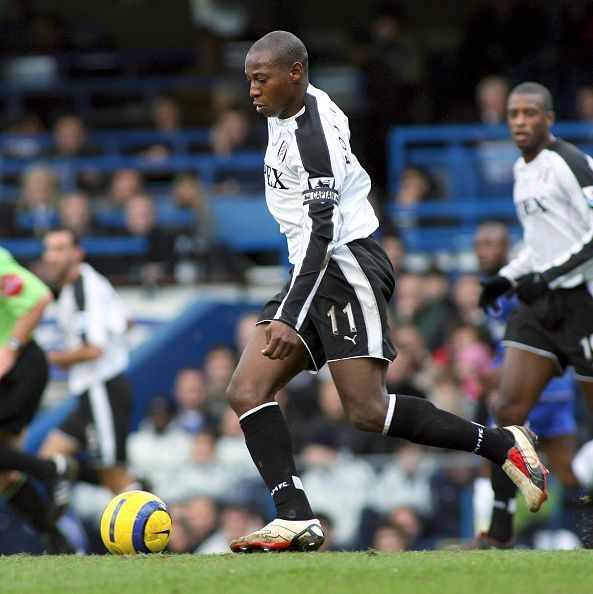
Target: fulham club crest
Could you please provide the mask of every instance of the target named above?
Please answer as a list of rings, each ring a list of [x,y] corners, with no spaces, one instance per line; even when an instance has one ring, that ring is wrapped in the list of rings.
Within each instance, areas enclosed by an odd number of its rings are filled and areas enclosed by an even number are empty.
[[[284,140],[281,145],[279,149],[277,157],[279,163],[282,163],[285,159],[288,148],[288,144],[286,140]]]

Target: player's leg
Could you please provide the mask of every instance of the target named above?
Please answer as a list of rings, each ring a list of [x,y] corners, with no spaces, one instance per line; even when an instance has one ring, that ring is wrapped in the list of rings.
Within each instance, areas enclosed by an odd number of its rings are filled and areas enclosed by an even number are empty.
[[[489,428],[469,421],[436,407],[427,400],[405,395],[386,394],[384,383],[386,361],[368,357],[335,361],[329,364],[332,375],[347,415],[355,427],[362,430],[376,432],[407,439],[417,444],[476,453],[503,468],[505,473],[515,481],[524,495],[531,511],[537,511],[546,498],[545,487],[547,472],[536,455],[530,433],[517,427]]]
[[[297,473],[292,448],[292,442],[288,427],[274,396],[287,382],[310,365],[310,358],[307,350],[300,341],[290,356],[282,360],[271,360],[260,354],[266,343],[265,324],[260,324],[256,328],[243,353],[231,380],[227,393],[230,404],[239,417],[248,450],[271,494],[276,508],[277,519],[258,531],[231,542],[231,549],[237,552],[256,550],[316,549],[323,543],[323,534],[314,516]]]
[[[506,349],[501,376],[501,382],[498,393],[493,403],[493,414],[498,427],[524,424],[529,414],[545,387],[558,371],[558,367],[554,358],[515,346],[510,346]],[[499,467],[493,467],[491,480],[494,493],[494,499],[492,517],[487,537],[493,545],[505,546],[511,541],[513,533],[513,523],[516,506],[515,498],[516,486]]]

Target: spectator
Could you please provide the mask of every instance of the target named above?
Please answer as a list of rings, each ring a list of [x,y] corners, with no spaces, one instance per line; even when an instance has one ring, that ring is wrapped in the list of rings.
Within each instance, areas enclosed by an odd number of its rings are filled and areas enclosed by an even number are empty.
[[[576,99],[576,118],[581,122],[593,122],[593,85],[587,84],[582,86],[577,90]]]
[[[431,514],[432,504],[430,485],[430,478],[435,466],[426,455],[424,447],[409,443],[405,443],[392,458],[392,463],[387,463],[382,469],[373,483],[369,496],[369,504],[378,514],[385,514],[393,509],[406,506],[412,508],[420,515],[426,517]]]
[[[91,202],[88,194],[82,191],[75,191],[62,196],[59,202],[59,216],[60,226],[71,231],[79,238],[81,238],[98,235],[99,232],[91,206]]]
[[[409,538],[405,531],[400,526],[389,521],[383,521],[377,526],[373,535],[372,544],[372,549],[381,552],[399,552],[408,550],[409,546]]]
[[[132,280],[139,282],[147,288],[153,288],[161,282],[171,280],[175,264],[175,257],[173,236],[158,225],[154,200],[147,194],[137,194],[126,202],[124,209],[125,233],[131,237],[144,238],[146,242],[146,252],[138,258],[130,258],[128,272]]]
[[[41,136],[45,130],[45,126],[41,117],[37,113],[29,112],[24,114],[20,120],[15,125],[10,127],[3,148],[3,156],[11,158],[19,158],[32,159],[37,157],[41,154],[43,146]]]
[[[118,169],[112,175],[104,202],[104,206],[109,210],[123,209],[126,203],[134,196],[143,192],[145,187],[143,176],[138,170],[130,169]]]
[[[54,170],[46,165],[34,164],[25,170],[21,177],[19,196],[16,203],[16,226],[19,233],[23,235],[39,237],[43,236],[47,230],[55,227],[58,222],[57,206],[58,202],[58,180]]]
[[[228,544],[230,541],[254,530],[261,524],[264,518],[257,514],[251,512],[243,506],[236,504],[226,504],[221,510],[219,516],[219,528],[199,546],[194,552],[200,554],[228,553],[229,548]]]
[[[301,456],[305,468],[302,474],[302,483],[307,486],[308,497],[312,506],[316,511],[326,514],[331,520],[334,526],[335,543],[338,548],[349,549],[354,548],[363,508],[367,505],[368,497],[366,489],[359,489],[360,485],[371,485],[376,480],[371,466],[361,458],[339,451],[331,432],[319,432],[303,450]]]
[[[185,516],[188,527],[192,535],[196,542],[194,549],[201,545],[207,538],[213,534],[216,528],[218,519],[218,512],[216,504],[214,500],[208,497],[200,496],[195,496],[185,502]]]
[[[213,421],[207,412],[206,407],[207,395],[204,374],[200,369],[192,367],[186,367],[179,370],[175,378],[173,389],[173,395],[178,409],[176,417],[177,422],[182,429],[190,434],[196,434],[206,429],[212,425]]]
[[[89,140],[86,124],[80,116],[75,114],[69,114],[59,117],[53,124],[53,144],[45,151],[44,156],[60,159],[58,166],[60,171],[62,187],[67,190],[78,188],[84,190],[93,196],[100,195],[105,189],[105,174],[95,167],[84,167],[80,169],[75,168],[75,164],[70,160],[85,157],[95,157],[103,153],[101,148]]]
[[[252,335],[259,317],[258,312],[252,311],[247,311],[241,315],[237,321],[235,328],[235,345],[238,353],[242,352]]]
[[[151,128],[157,133],[161,133],[163,137],[157,143],[146,148],[141,152],[146,156],[153,159],[160,159],[168,157],[172,151],[171,143],[166,141],[169,138],[173,138],[176,133],[180,131],[183,127],[182,123],[181,110],[178,102],[170,96],[160,95],[153,100],[150,111]]]
[[[237,356],[233,348],[227,345],[221,344],[215,344],[208,349],[203,362],[203,369],[206,382],[207,402],[207,408],[210,414],[214,417],[219,418],[222,412],[227,406],[226,391],[233,373],[237,364]]]
[[[159,494],[164,498],[167,491],[167,483],[171,476],[170,468],[176,472],[187,463],[190,457],[191,437],[175,423],[174,402],[166,396],[154,396],[148,403],[146,416],[139,429],[128,436],[127,444],[129,463],[132,470],[136,475],[145,477]]]
[[[212,128],[210,140],[210,147],[213,154],[221,159],[226,159],[241,152],[259,150],[260,144],[257,140],[257,133],[252,127],[247,114],[239,108],[232,108],[221,113],[218,117]],[[214,193],[227,195],[241,192],[248,193],[264,191],[263,176],[254,177],[251,169],[246,169],[239,165],[230,168],[225,166],[216,172],[214,182]]]

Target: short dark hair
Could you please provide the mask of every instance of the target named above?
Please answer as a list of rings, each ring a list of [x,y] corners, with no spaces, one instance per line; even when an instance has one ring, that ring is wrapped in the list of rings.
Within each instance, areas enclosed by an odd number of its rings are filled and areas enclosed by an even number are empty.
[[[248,56],[257,52],[269,52],[272,54],[274,63],[286,68],[290,69],[295,62],[299,62],[303,66],[303,70],[308,74],[308,53],[304,44],[298,37],[291,33],[286,31],[279,30],[268,33],[255,42],[248,51]]]
[[[67,227],[63,226],[59,226],[46,231],[45,236],[54,233],[69,233],[72,239],[72,244],[75,246],[81,246],[81,242],[82,238],[75,232],[71,229]]]
[[[553,99],[549,90],[542,85],[536,82],[529,81],[520,84],[514,87],[509,95],[520,94],[529,94],[538,95],[541,99],[545,111],[553,111]]]

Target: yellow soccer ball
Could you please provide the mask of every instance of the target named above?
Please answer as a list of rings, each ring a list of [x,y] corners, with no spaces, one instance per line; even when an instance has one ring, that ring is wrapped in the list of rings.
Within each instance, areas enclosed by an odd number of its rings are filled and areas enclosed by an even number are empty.
[[[100,529],[102,540],[106,547],[112,554],[125,555],[132,555],[138,553],[155,553],[163,551],[168,545],[172,529],[172,520],[165,503],[154,494],[144,491],[135,490],[124,492],[114,497],[107,506],[102,515]]]

